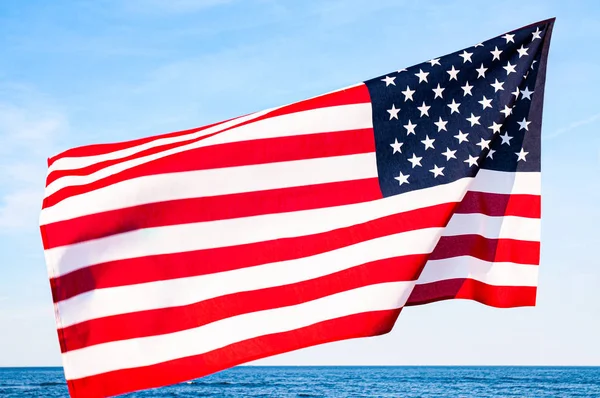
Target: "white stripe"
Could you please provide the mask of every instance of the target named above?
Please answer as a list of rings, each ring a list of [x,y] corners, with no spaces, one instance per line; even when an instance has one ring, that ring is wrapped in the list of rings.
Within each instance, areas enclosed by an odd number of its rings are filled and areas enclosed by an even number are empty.
[[[309,185],[377,177],[377,170],[375,153],[362,154],[302,160],[196,171],[151,175],[124,181],[80,195],[70,197],[48,208],[43,209],[40,216],[40,224],[43,225],[91,214],[150,203],[181,199],[214,196]]]
[[[463,197],[471,178],[466,178],[452,183],[389,197],[379,200],[349,205],[285,213],[279,213],[232,219],[185,224],[143,229],[70,245],[45,250],[46,260],[50,269],[54,269],[60,275],[91,265],[105,262],[152,255],[182,252],[238,245],[284,238],[315,234],[355,225],[402,212],[447,202],[457,202]]]
[[[54,181],[47,186],[45,192],[46,197],[65,187],[89,184],[106,177],[145,163],[171,155],[202,147],[226,143],[317,133],[342,131],[366,128],[372,127],[371,104],[353,104],[349,105],[327,107],[278,116],[253,122],[189,144],[165,150],[154,154],[125,161],[106,167],[88,175],[78,176],[65,176]],[[352,139],[351,134],[347,139]]]
[[[541,195],[541,172],[509,172],[480,169],[472,185],[468,190],[473,191],[491,193],[518,194]]]
[[[477,213],[471,214],[454,214],[443,233],[443,236],[453,236],[471,234],[476,234],[491,239],[511,239],[529,241],[540,241],[540,219],[511,216],[490,216]]]
[[[267,164],[175,173],[152,175],[124,181],[80,195],[68,198],[51,207],[43,209],[40,216],[40,226],[95,213],[133,206],[164,201],[256,191],[376,177],[377,173],[375,153],[273,163]],[[469,189],[471,191],[505,194],[521,194],[540,195],[540,173],[508,172],[480,170]]]
[[[224,295],[296,283],[328,275],[373,261],[414,254],[427,254],[432,251],[440,236],[442,228],[430,228],[401,233],[367,241],[343,248],[312,256],[213,274],[171,280],[94,290],[63,301],[58,304],[64,327],[92,319],[114,315],[161,308],[188,305]]]
[[[537,286],[539,266],[533,265],[519,264],[508,262],[490,262],[469,256],[461,256],[452,258],[436,260],[429,260],[423,270],[418,280],[417,284],[423,284],[441,281],[443,280],[469,278],[491,285],[500,286]]]
[[[379,284],[358,288],[297,305],[251,313],[229,318],[196,328],[169,334],[112,342],[84,348],[63,354],[66,378],[71,380],[115,370],[145,366],[185,357],[202,354],[237,342],[269,334],[284,332],[308,326],[316,323],[364,312],[398,309],[404,305],[414,286],[414,282],[395,282]]]
[[[211,127],[197,132],[174,137],[159,138],[139,145],[99,155],[75,157],[66,157],[58,159],[49,167],[48,174],[53,171],[60,170],[71,170],[86,167],[100,162],[118,159],[133,155],[144,150],[160,146],[198,138],[221,131],[226,129],[254,119],[266,114],[277,108],[273,108],[254,113],[228,121],[217,124]]]

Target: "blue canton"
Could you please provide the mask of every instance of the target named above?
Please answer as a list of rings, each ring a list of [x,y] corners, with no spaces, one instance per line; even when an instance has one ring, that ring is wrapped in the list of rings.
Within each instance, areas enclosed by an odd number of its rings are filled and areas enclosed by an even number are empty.
[[[540,171],[540,142],[543,96],[547,53],[553,21],[549,20],[517,30],[454,53],[379,77],[365,82],[371,97],[379,179],[382,193],[387,196],[446,183],[468,176],[475,176],[480,168],[503,171]]]

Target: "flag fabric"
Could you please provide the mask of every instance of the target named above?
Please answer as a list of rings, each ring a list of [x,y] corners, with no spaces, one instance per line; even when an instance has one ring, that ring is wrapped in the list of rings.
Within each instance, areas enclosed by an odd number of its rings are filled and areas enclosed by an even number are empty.
[[[72,397],[101,397],[181,382],[261,358],[327,342],[389,333],[403,307],[448,299],[470,299],[495,307],[535,306],[540,247],[540,139],[547,56],[554,19],[536,23],[456,52],[325,95],[195,129],[119,143],[72,148],[50,159],[40,224],[53,298],[65,374]]]

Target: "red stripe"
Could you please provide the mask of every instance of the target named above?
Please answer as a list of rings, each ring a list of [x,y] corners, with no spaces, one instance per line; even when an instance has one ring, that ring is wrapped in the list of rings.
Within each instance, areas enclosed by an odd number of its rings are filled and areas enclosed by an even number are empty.
[[[443,300],[454,299],[467,299],[476,301],[486,305],[501,308],[506,308],[528,306],[535,306],[537,288],[528,286],[499,286],[489,285],[482,282],[471,279],[452,279],[424,284],[420,284],[415,287],[406,305],[420,305]]]
[[[69,149],[62,152],[48,159],[48,167],[49,167],[60,158],[73,157],[95,156],[129,148],[159,139],[164,138],[170,138],[190,134],[210,128],[218,124],[243,117],[245,115],[219,122],[214,123],[200,127],[179,131],[164,134],[145,137],[138,139],[116,143],[108,143],[88,145]]]
[[[322,253],[372,239],[397,233],[431,227],[440,227],[446,225],[455,207],[455,203],[448,203],[419,209],[389,216],[368,222],[317,234],[291,238],[280,239],[236,246],[136,258],[116,261],[90,266],[50,280],[55,303],[82,293],[96,289],[208,274],[275,262],[296,259]]]
[[[492,193],[474,192],[469,191],[465,196],[455,212],[460,213],[478,213],[493,216],[516,216],[534,218],[540,218],[541,214],[541,197],[537,195],[497,194]]]
[[[171,149],[181,147],[213,136],[216,134],[214,133],[205,136],[155,147],[149,148],[128,156],[116,159],[107,160],[91,164],[89,166],[76,169],[57,170],[51,171],[46,180],[46,186],[58,179],[67,176],[86,176],[110,166],[143,157],[166,151]]]
[[[238,125],[239,126],[272,117],[292,113],[304,111],[312,109],[351,104],[366,103],[370,102],[370,96],[368,90],[364,84],[337,92],[324,95],[311,99],[288,105],[274,110],[264,115]],[[221,123],[241,118],[245,116],[239,117],[197,128],[165,134],[152,136],[124,142],[116,143],[92,145],[69,149],[47,160],[50,167],[57,159],[68,157],[79,157],[100,155],[129,148],[159,139],[181,136],[203,130]]]
[[[236,343],[204,354],[183,358],[148,366],[119,370],[68,381],[69,391],[73,398],[92,398],[109,396],[177,383],[204,376],[244,363],[282,353],[330,342],[355,338],[380,335],[390,332],[400,312],[400,309],[361,313],[326,321],[291,331],[266,335]]]
[[[321,134],[309,134],[297,136],[269,138],[257,140],[250,140],[209,146],[188,150],[161,158],[142,165],[152,164],[154,169],[158,169],[160,173],[193,170],[197,170],[196,164],[200,165],[200,169],[226,167],[248,164],[268,163],[276,160],[270,160],[271,152],[276,149],[275,158],[288,154],[293,159],[298,157],[293,151],[298,148],[307,152],[310,146],[329,145],[340,145],[345,148],[370,147],[359,152],[370,152],[375,150],[373,129],[357,129],[354,136],[351,131],[343,132],[336,132],[339,137],[335,135],[328,137]],[[86,167],[72,170],[59,170],[53,171],[47,176],[46,185],[66,176],[86,176],[113,165],[155,154],[204,140],[217,134],[215,133],[206,136],[152,148],[141,151],[126,157],[98,162]],[[136,166],[135,170],[146,170],[142,167]],[[153,174],[157,171],[144,173],[139,175]],[[355,140],[359,142],[345,142]],[[162,171],[164,167],[167,171]]]
[[[379,283],[416,280],[428,256],[423,254],[381,260],[368,263],[321,277],[296,283],[251,291],[229,294],[189,305],[136,312],[94,319],[64,328],[59,334],[62,353],[102,343],[165,334],[195,328],[223,319],[243,314],[288,306],[296,305],[352,289]]]
[[[309,99],[290,104],[274,110],[266,116],[269,117],[279,116],[313,109],[352,104],[370,103],[370,95],[367,86],[363,84],[358,85],[331,93],[322,95]]]
[[[511,239],[490,239],[477,235],[461,235],[457,236],[442,236],[430,257],[431,260],[435,260],[461,256],[471,256],[489,262],[510,262],[522,264],[527,264],[538,265],[540,257],[540,242],[515,240]]]
[[[70,186],[61,189],[44,199],[44,208],[52,206],[66,198],[95,190],[126,180],[149,175],[201,170],[288,161],[374,152],[375,148],[373,130],[369,128],[349,131],[323,133],[255,140],[208,146],[182,152],[151,161],[125,170],[87,184]]]
[[[297,211],[352,204],[380,199],[382,197],[377,178],[366,179],[252,192],[211,197],[193,198],[153,203],[94,214],[54,223],[44,226],[47,238],[44,242],[45,249],[81,242],[144,228],[236,218],[267,214]]]

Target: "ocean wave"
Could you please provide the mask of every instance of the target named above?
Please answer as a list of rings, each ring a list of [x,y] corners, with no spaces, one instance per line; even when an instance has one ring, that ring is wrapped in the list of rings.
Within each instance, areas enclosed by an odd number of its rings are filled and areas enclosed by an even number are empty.
[[[188,381],[184,383],[189,385],[208,386],[215,387],[222,386],[245,387],[259,387],[264,386],[264,383],[241,382],[223,381],[204,381],[194,380],[192,381]]]
[[[36,384],[36,386],[43,387],[60,386],[66,386],[66,383],[64,382],[41,382],[43,383]]]

